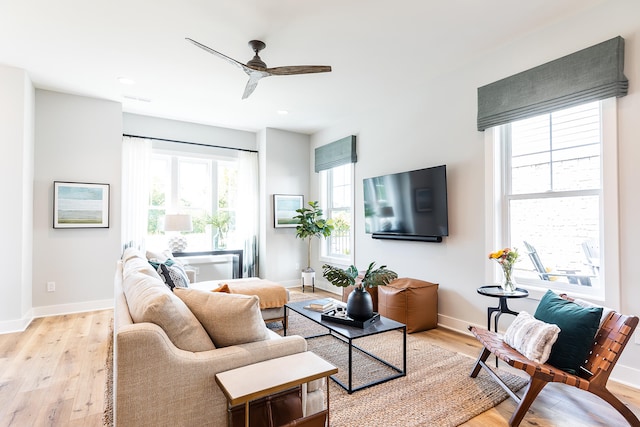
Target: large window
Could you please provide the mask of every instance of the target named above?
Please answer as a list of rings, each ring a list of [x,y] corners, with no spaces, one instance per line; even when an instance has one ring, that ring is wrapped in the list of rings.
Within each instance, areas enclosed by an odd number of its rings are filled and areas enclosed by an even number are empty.
[[[334,220],[334,230],[329,238],[323,240],[321,255],[323,259],[339,263],[349,263],[352,259],[352,247],[353,243],[352,236],[353,176],[353,162],[326,170],[320,172],[320,178],[322,190],[322,204],[325,217]]]
[[[222,159],[200,155],[195,156],[190,154],[154,150],[151,161],[150,172],[150,189],[147,242],[151,248],[165,248],[167,239],[164,232],[164,216],[171,213],[190,214],[193,222],[193,232],[187,233],[188,251],[204,251],[238,246],[235,241],[235,226],[237,186],[237,162],[232,159]]]
[[[498,232],[502,235],[501,241],[519,250],[521,260],[516,264],[515,277],[519,283],[535,284],[553,289],[599,295],[603,293],[603,265],[605,257],[602,250],[604,217],[603,200],[603,116],[600,102],[595,102],[503,125],[498,131],[502,153],[502,225]]]

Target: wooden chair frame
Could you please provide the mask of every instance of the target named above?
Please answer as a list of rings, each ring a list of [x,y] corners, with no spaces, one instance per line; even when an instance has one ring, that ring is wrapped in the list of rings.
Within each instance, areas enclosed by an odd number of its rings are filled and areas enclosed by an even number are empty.
[[[509,421],[509,426],[518,426],[521,422],[530,406],[547,383],[552,382],[559,382],[585,390],[598,396],[615,408],[627,421],[632,427],[640,427],[640,421],[629,408],[605,387],[611,372],[626,345],[630,339],[638,323],[638,317],[611,312],[596,334],[593,345],[586,361],[577,375],[573,375],[547,364],[539,364],[527,358],[505,343],[500,335],[494,332],[472,326],[468,328],[482,344],[483,348],[470,375],[474,379],[482,367],[519,405]],[[522,398],[515,394],[485,362],[491,353],[513,367],[524,371],[531,377]]]

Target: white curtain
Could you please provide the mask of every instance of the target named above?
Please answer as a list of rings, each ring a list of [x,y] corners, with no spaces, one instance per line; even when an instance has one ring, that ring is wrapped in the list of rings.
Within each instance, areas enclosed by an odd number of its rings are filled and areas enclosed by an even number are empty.
[[[258,162],[258,153],[241,151],[238,157],[238,204],[236,212],[236,229],[241,239],[244,243],[244,248],[243,277],[255,277],[259,276],[257,259],[259,216],[259,185]]]
[[[149,192],[149,177],[152,142],[148,139],[124,136],[123,140],[122,161],[122,245],[123,249],[132,246],[144,250],[147,231]]]

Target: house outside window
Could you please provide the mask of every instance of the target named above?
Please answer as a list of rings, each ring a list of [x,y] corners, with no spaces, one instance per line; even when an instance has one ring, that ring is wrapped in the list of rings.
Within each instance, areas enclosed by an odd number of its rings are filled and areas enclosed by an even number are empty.
[[[325,218],[334,220],[334,229],[330,237],[322,240],[321,255],[321,260],[341,264],[348,264],[352,262],[353,231],[353,162],[321,171],[320,176],[322,199],[322,207],[324,211]]]
[[[604,219],[611,216],[603,201],[605,182],[612,172],[605,173],[603,166],[603,150],[606,144],[615,146],[615,141],[605,141],[602,102],[594,102],[503,125],[495,130],[501,159],[500,182],[501,194],[498,198],[501,214],[497,231],[499,237],[497,241],[518,249],[521,258],[513,270],[517,283],[562,291],[598,296],[604,296],[604,270],[606,257],[601,244],[604,240]]]

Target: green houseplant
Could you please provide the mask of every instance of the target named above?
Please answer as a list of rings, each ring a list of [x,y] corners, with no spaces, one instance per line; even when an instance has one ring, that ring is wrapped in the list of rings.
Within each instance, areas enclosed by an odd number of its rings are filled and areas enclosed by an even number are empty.
[[[305,285],[311,285],[314,289],[315,281],[315,272],[311,266],[311,242],[314,237],[329,237],[334,228],[332,219],[326,220],[322,218],[323,212],[319,207],[317,201],[312,201],[308,203],[309,207],[305,207],[295,210],[299,214],[293,217],[298,224],[296,227],[296,236],[301,239],[307,239],[307,266],[302,272],[302,287],[303,293]]]
[[[331,220],[326,220],[322,218],[323,212],[319,207],[317,201],[311,201],[308,203],[309,207],[305,207],[295,210],[299,214],[294,217],[298,224],[296,227],[296,237],[303,239],[307,239],[308,249],[307,266],[306,271],[313,271],[310,265],[311,251],[311,242],[314,237],[329,237],[334,228],[333,221]]]
[[[231,220],[230,214],[226,211],[219,211],[212,215],[208,215],[206,220],[207,224],[210,224],[217,232],[214,239],[215,241],[214,245],[216,249],[221,249],[226,247],[226,236],[229,231],[230,224]]]
[[[365,289],[387,284],[398,277],[397,273],[386,268],[386,264],[375,269],[375,262],[371,262],[364,274],[360,275],[358,270],[353,264],[345,270],[327,264],[323,265],[323,275],[332,285],[340,287],[355,286],[354,291],[350,293],[347,302],[347,315],[351,318],[358,320],[365,320],[373,317],[373,305],[370,294]]]

